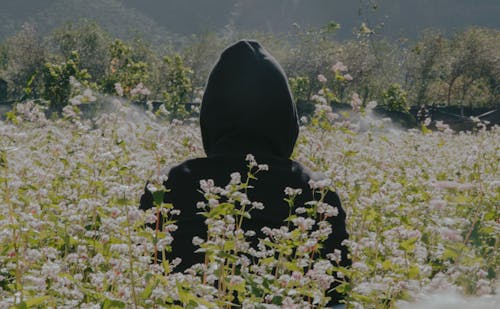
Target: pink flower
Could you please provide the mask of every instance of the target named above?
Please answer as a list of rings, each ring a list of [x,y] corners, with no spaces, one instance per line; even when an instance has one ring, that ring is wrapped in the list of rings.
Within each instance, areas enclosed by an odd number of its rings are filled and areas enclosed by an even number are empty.
[[[362,102],[358,94],[356,92],[352,94],[351,103],[351,104],[353,111],[359,111],[361,106],[362,106]]]
[[[353,77],[349,74],[345,74],[343,77],[346,79],[344,80],[351,81],[353,80]]]
[[[343,62],[338,61],[336,64],[331,67],[331,70],[334,72],[338,72],[336,71],[343,72],[344,72],[348,70],[347,66],[342,63]]]

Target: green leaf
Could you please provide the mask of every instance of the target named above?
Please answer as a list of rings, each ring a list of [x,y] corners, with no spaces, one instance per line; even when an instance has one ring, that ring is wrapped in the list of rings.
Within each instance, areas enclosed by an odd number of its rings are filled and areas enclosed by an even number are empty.
[[[143,299],[146,299],[150,297],[154,288],[155,288],[157,283],[156,280],[151,279],[146,286],[146,287],[142,293],[142,295],[141,295]]]
[[[33,298],[30,299],[25,302],[28,308],[31,307],[36,306],[42,304],[47,300],[51,297],[50,296],[46,296],[48,295],[44,296]]]
[[[295,264],[297,263],[289,262],[284,262],[286,263],[284,265],[286,269],[292,271],[296,271],[300,272],[303,270],[300,267]]]
[[[121,308],[125,308],[126,306],[126,304],[125,303],[118,300],[115,300],[107,299],[103,304],[102,308],[104,309]]]
[[[408,271],[408,276],[410,279],[414,279],[418,278],[418,277],[420,273],[419,267],[415,265],[412,265]]]
[[[413,252],[415,248],[415,243],[417,239],[416,238],[412,238],[407,240],[406,240],[400,243],[400,247],[406,251],[407,252]]]
[[[26,309],[28,308],[25,302],[22,302],[18,304],[12,307],[12,308],[21,309]]]
[[[163,203],[164,199],[164,194],[165,192],[163,190],[159,190],[152,193],[155,205],[161,205]]]

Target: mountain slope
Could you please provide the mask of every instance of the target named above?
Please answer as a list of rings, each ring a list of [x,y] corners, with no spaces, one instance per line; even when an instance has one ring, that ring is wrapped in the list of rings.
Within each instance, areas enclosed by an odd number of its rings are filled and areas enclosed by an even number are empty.
[[[2,8],[0,15],[5,24],[0,26],[0,40],[13,33],[19,30],[23,23],[27,23],[34,24],[36,29],[42,34],[46,34],[66,23],[84,21],[95,21],[114,36],[121,38],[129,38],[138,35],[149,40],[156,42],[168,41],[173,36],[163,27],[159,26],[156,22],[139,11],[135,9],[124,6],[120,1],[114,0],[51,0],[45,1],[42,6],[39,1],[27,0],[16,0],[20,3],[11,3],[7,6]],[[26,9],[21,9],[23,4]]]

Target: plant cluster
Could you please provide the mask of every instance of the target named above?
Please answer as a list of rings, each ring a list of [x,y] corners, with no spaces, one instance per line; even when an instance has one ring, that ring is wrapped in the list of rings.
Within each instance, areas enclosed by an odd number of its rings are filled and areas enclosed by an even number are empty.
[[[274,207],[247,199],[247,191],[259,185],[258,177],[269,167],[248,157],[249,173],[245,175],[233,174],[229,185],[220,187],[207,179],[199,184],[205,198],[196,205],[206,220],[208,235],[206,239],[192,239],[206,255],[206,263],[195,265],[184,273],[175,272],[179,260],[169,259],[169,246],[175,238],[177,208],[163,203],[162,168],[196,156],[204,156],[198,126],[178,121],[163,122],[123,101],[93,96],[85,86],[73,81],[75,89],[62,118],[46,119],[42,105],[32,101],[17,105],[8,122],[0,122],[0,247],[0,307],[162,308],[224,307],[237,302],[245,308],[284,307],[296,308],[321,307],[327,300],[325,291],[334,279],[331,272],[336,271],[350,279],[337,287],[346,293],[348,308],[380,308],[393,307],[426,294],[452,290],[459,293],[481,297],[497,293],[500,262],[500,201],[498,127],[487,131],[479,125],[477,131],[452,134],[442,124],[441,131],[420,130],[396,131],[384,120],[375,120],[365,131],[356,123],[345,120],[319,98],[313,117],[304,123],[293,157],[314,170],[323,172],[328,181],[309,184],[319,192],[332,188],[339,194],[348,218],[349,246],[353,265],[348,270],[336,267],[336,252],[320,258],[311,255],[334,227],[322,221],[320,207],[335,216],[335,210],[318,201],[296,206],[293,198],[301,192],[285,187],[291,215],[281,229],[265,229],[266,238],[256,240],[257,246],[251,246],[255,231],[243,231],[242,223],[263,207]],[[83,118],[73,107],[86,100],[96,100],[105,107],[93,118]],[[138,201],[149,178],[157,206],[146,212],[138,210]],[[156,221],[161,213],[163,227],[147,225]],[[159,251],[168,258],[157,264]],[[354,107],[360,100],[352,97]],[[310,229],[315,222],[320,229]]]
[[[331,103],[347,103],[354,93],[358,94],[363,107],[372,101],[380,102],[379,107],[392,111],[407,113],[410,106],[433,105],[457,106],[463,108],[496,108],[500,99],[498,88],[500,73],[498,52],[499,32],[493,29],[481,28],[470,28],[447,37],[438,32],[424,32],[418,40],[398,43],[379,39],[373,30],[362,27],[357,38],[347,41],[335,41],[336,23],[319,29],[298,30],[284,37],[265,33],[235,33],[229,36],[211,33],[185,38],[182,44],[152,45],[142,39],[123,41],[114,39],[96,24],[81,23],[77,26],[67,25],[42,38],[33,27],[27,25],[18,33],[0,44],[0,78],[8,83],[8,100],[16,100],[45,98],[57,111],[61,102],[60,94],[64,93],[68,78],[64,77],[59,90],[54,88],[53,74],[45,74],[46,68],[67,65],[75,53],[79,55],[78,70],[89,72],[88,81],[94,85],[93,91],[132,98],[139,101],[162,101],[171,118],[182,118],[191,115],[183,103],[198,102],[208,74],[220,51],[239,38],[250,37],[260,40],[283,66],[290,79],[291,88],[302,115],[310,116],[314,111],[314,95],[325,87],[331,91],[331,95],[326,97]],[[342,66],[333,69],[339,62]]]

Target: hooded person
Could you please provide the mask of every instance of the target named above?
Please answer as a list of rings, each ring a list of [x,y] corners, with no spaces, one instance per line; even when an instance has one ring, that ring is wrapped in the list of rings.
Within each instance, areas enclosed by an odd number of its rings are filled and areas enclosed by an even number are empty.
[[[243,229],[255,231],[260,239],[265,237],[261,231],[262,227],[277,228],[286,224],[285,220],[289,215],[289,208],[284,191],[286,187],[303,190],[295,201],[295,205],[301,205],[314,199],[313,192],[308,183],[312,180],[318,180],[315,175],[300,164],[290,159],[299,131],[297,111],[291,95],[286,76],[278,62],[256,41],[242,40],[224,50],[209,77],[201,105],[200,122],[203,145],[207,157],[189,160],[169,170],[167,181],[163,185],[169,190],[165,195],[165,201],[181,211],[176,223],[178,228],[172,235],[174,239],[169,254],[172,258],[179,257],[183,260],[176,270],[182,271],[197,263],[204,263],[204,253],[195,253],[197,247],[191,242],[195,236],[205,239],[207,233],[204,216],[198,215],[197,202],[204,201],[204,195],[199,192],[200,180],[212,179],[216,186],[226,186],[230,181],[230,175],[236,171],[245,176],[248,170],[246,158],[247,154],[252,154],[258,162],[268,165],[268,170],[258,174],[258,180],[251,184],[255,187],[248,190],[249,200],[262,202],[265,206],[263,210],[254,210],[251,219],[244,220]],[[337,208],[338,215],[330,218],[333,232],[325,242],[321,252],[322,256],[340,249],[341,255],[340,266],[350,266],[347,248],[341,244],[348,236],[345,226],[345,213],[335,192],[329,191],[322,201]],[[145,210],[153,207],[153,195],[147,190],[141,198],[141,209]],[[332,297],[331,304],[337,304],[343,296],[333,291],[328,294]]]

